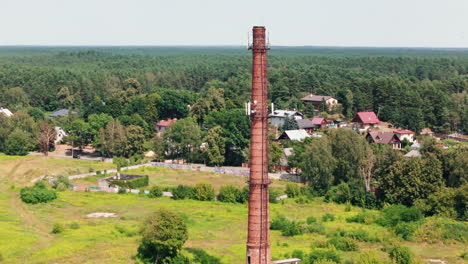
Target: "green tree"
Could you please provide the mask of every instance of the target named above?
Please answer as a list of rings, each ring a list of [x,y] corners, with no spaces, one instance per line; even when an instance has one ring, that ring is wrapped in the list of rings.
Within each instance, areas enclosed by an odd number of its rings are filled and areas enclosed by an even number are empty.
[[[441,163],[434,154],[429,153],[422,158],[403,159],[396,162],[391,166],[387,175],[383,175],[380,180],[380,187],[383,189],[386,200],[391,203],[400,203],[411,207],[417,199],[425,199],[431,194],[440,190],[444,185],[442,173]]]
[[[78,119],[73,121],[67,129],[69,133],[67,137],[67,141],[72,144],[73,147],[79,147],[81,151],[85,145],[86,146],[89,142],[90,137],[89,124],[83,121],[83,120]]]
[[[309,185],[313,190],[322,194],[326,193],[335,181],[333,173],[335,171],[337,163],[336,159],[332,156],[332,148],[330,143],[328,137],[323,137],[319,140],[313,141],[306,145],[304,152],[301,155],[301,160],[300,167],[302,171],[302,174]]]
[[[29,100],[28,96],[21,87],[14,87],[14,88],[10,88],[5,90],[1,96],[0,98],[2,102],[5,102],[5,107],[8,108],[13,111],[25,108],[29,106]]]
[[[32,149],[33,143],[29,134],[25,132],[17,130],[15,130],[10,134],[6,140],[4,150],[6,155],[17,155],[22,156],[27,155],[30,150]]]
[[[158,110],[161,105],[162,101],[162,99],[160,95],[156,93],[152,93],[147,96],[148,104],[148,111],[145,116],[147,117],[146,119],[148,123],[151,127],[155,127],[155,122],[156,124],[159,120],[159,110]]]
[[[69,109],[70,108],[74,105],[75,101],[75,99],[71,94],[69,88],[66,86],[62,86],[64,87],[61,87],[57,94],[57,98],[59,102],[58,102],[60,107],[63,108]]]
[[[287,117],[282,128],[284,130],[294,130],[299,129],[299,127],[297,121],[294,117]]]
[[[171,125],[167,128],[163,135],[165,150],[169,157],[174,158],[181,158],[185,159],[189,158],[189,154],[193,151],[199,148],[201,139],[201,133],[200,129],[196,123],[190,118],[185,118],[187,119],[182,119]]]
[[[211,87],[206,91],[200,97],[194,104],[191,110],[194,117],[198,121],[199,125],[203,123],[204,119],[210,112],[215,111],[219,111],[225,108],[224,89]]]
[[[212,127],[208,132],[207,136],[202,140],[207,143],[203,151],[206,157],[206,161],[208,165],[213,166],[219,166],[223,164],[225,157],[224,158],[225,150],[225,139],[221,136],[222,130],[220,126]]]
[[[118,95],[123,101],[126,104],[130,103],[134,98],[142,93],[142,87],[138,80],[135,78],[129,78],[125,79],[122,85],[122,89],[118,92]]]
[[[138,248],[138,252],[137,256],[146,263],[159,263],[168,264],[172,263],[172,259],[177,257],[182,247],[188,238],[188,234],[187,227],[182,218],[182,217],[172,212],[164,210],[161,210],[144,219],[143,226],[141,231],[142,235],[142,239]]]
[[[102,114],[92,114],[88,116],[88,120],[90,136],[94,138],[98,135],[99,131],[101,128],[105,128],[107,124],[113,120],[112,116],[109,115],[104,113],[100,113]]]

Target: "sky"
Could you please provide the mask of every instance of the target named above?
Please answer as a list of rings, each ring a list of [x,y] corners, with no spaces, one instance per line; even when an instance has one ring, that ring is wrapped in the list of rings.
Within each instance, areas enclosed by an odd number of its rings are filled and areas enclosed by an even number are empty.
[[[0,0],[0,45],[160,45],[247,45],[248,35],[254,25],[266,25],[272,46],[343,46],[388,47],[459,47],[468,48],[468,0],[277,0],[83,0]]]

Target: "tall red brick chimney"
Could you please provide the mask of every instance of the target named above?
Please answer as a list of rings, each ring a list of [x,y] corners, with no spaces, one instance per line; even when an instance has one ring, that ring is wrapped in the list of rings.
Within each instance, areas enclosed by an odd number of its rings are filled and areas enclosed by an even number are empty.
[[[270,183],[268,176],[268,125],[267,120],[268,116],[267,95],[267,66],[266,61],[267,51],[269,48],[265,38],[265,27],[256,25],[253,29],[253,42],[249,47],[252,51],[253,56],[252,79],[252,91],[250,115],[251,119],[250,165],[249,198],[248,232],[247,247],[247,264],[271,264],[271,259],[269,237],[269,192],[268,187]]]

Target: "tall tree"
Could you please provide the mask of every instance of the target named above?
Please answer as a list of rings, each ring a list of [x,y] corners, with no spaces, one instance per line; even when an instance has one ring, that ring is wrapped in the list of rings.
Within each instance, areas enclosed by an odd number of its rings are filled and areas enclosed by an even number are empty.
[[[189,118],[185,118],[187,119],[182,119],[171,125],[167,128],[163,135],[166,153],[168,153],[168,156],[172,158],[181,158],[185,159],[189,158],[189,154],[193,151],[199,148],[201,139],[201,133],[200,129],[193,119]]]
[[[207,143],[203,151],[206,156],[206,160],[208,165],[220,166],[224,163],[225,145],[225,139],[221,136],[222,130],[220,126],[212,127],[208,132],[207,136],[202,140]]]
[[[37,139],[37,145],[40,152],[47,156],[50,149],[54,144],[54,140],[55,140],[57,135],[55,130],[53,126],[52,126],[47,122],[41,119],[38,123],[38,129],[39,133]]]

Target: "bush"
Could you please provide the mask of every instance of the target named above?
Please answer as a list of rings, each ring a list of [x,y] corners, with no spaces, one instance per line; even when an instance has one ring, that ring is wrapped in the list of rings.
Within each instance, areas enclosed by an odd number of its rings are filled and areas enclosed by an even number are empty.
[[[281,230],[286,226],[289,221],[284,215],[277,215],[276,217],[272,219],[270,226],[270,229],[273,230]]]
[[[122,188],[135,189],[148,186],[149,182],[149,178],[148,175],[144,175],[144,176],[137,178],[125,181],[121,180],[113,180],[111,181],[111,185],[114,185]]]
[[[306,231],[310,233],[325,234],[325,226],[324,228],[323,224],[316,222],[318,223],[312,223],[307,225],[306,227]]]
[[[409,248],[405,246],[394,246],[394,247],[390,249],[389,254],[390,258],[397,264],[410,264],[414,263],[413,256],[413,255]]]
[[[414,223],[400,222],[402,223],[398,223],[393,229],[395,233],[395,234],[406,240],[411,240],[414,232],[416,231],[417,227],[418,226]]]
[[[57,193],[53,190],[48,190],[45,185],[45,184],[41,182],[37,182],[33,187],[25,187],[20,190],[20,197],[23,202],[33,204],[41,203],[45,203],[53,200],[57,198]]]
[[[335,249],[315,249],[310,252],[310,253],[307,258],[307,262],[305,263],[313,264],[318,262],[316,261],[328,260],[333,261],[337,263],[341,263],[341,259],[338,253]]]
[[[161,197],[163,193],[163,189],[161,187],[157,186],[153,186],[150,190],[149,195],[148,193],[148,197],[153,198]]]
[[[176,188],[172,189],[173,199],[177,200],[188,199],[192,199],[194,196],[194,192],[195,192],[193,187],[189,186],[182,185],[178,185]]]
[[[300,235],[304,233],[304,229],[302,225],[302,223],[295,221],[288,221],[285,226],[281,229],[283,237],[284,236],[291,236]]]
[[[54,180],[53,184],[53,188],[59,191],[63,191],[67,189],[69,184],[69,180],[67,176],[62,175],[58,175]]]
[[[223,185],[220,190],[218,198],[219,201],[230,203],[243,203],[244,201],[242,191],[238,189],[238,188],[231,184],[229,185]]]
[[[191,263],[190,259],[186,256],[182,254],[178,254],[178,255],[171,259],[170,262],[172,264],[191,264]]]
[[[21,131],[13,131],[8,137],[5,142],[4,149],[5,154],[10,155],[17,155],[22,156],[27,155],[29,151],[32,147],[33,146],[31,138],[29,134],[25,132]]]
[[[126,189],[122,188],[119,188],[118,190],[118,194],[126,194]]]
[[[389,261],[385,260],[382,259],[382,255],[381,257],[377,252],[373,251],[364,251],[358,256],[357,261],[356,261],[352,263],[361,264],[383,264],[390,263]]]
[[[375,237],[371,237],[370,234],[366,231],[361,229],[357,229],[357,230],[346,231],[342,231],[338,234],[340,234],[340,236],[347,237],[360,241],[365,242],[377,242],[381,241],[379,239]]]
[[[289,196],[287,197],[293,198],[301,195],[301,191],[299,186],[297,184],[293,183],[287,183],[285,193]]]
[[[199,183],[198,185],[197,183],[194,189],[194,199],[201,201],[213,201],[215,197],[215,192],[213,186],[210,184]]]
[[[423,216],[420,210],[414,207],[409,208],[403,205],[392,205],[383,209],[382,212],[383,216],[379,221],[380,224],[387,227],[392,227],[396,226],[399,222],[412,222],[422,220]]]
[[[275,199],[279,196],[280,196],[280,193],[277,191],[273,189],[270,189],[269,192],[269,202],[272,203],[276,203],[279,201]]]
[[[371,224],[379,219],[379,215],[370,211],[364,210],[363,211],[357,214],[356,216],[347,218],[346,221],[349,222],[353,222],[357,223],[366,224],[368,225]]]
[[[309,224],[316,223],[317,221],[317,219],[315,217],[311,216],[307,218],[306,223]]]
[[[75,222],[72,222],[69,226],[69,228],[74,229],[79,229],[80,227],[79,223]]]
[[[291,255],[291,258],[298,258],[302,260],[304,260],[306,254],[301,250],[294,250]]]
[[[331,187],[329,191],[325,194],[325,201],[330,201],[338,203],[344,203],[348,201],[351,201],[352,196],[350,188],[348,184],[346,183],[342,183],[338,185]]]
[[[327,241],[328,246],[329,245],[333,245],[336,249],[344,251],[356,251],[358,250],[358,246],[353,239],[346,237],[334,237]]]
[[[203,250],[201,249],[197,249],[191,248],[186,250],[188,251],[194,255],[194,257],[193,262],[203,264],[222,264],[222,261],[221,263],[220,259],[210,255]]]
[[[51,233],[54,234],[58,234],[63,232],[64,230],[64,229],[63,225],[62,225],[58,223],[56,223],[55,225],[54,223]]]
[[[329,222],[330,220],[330,222],[335,220],[335,216],[333,214],[327,213],[322,217],[322,221],[325,222]]]

